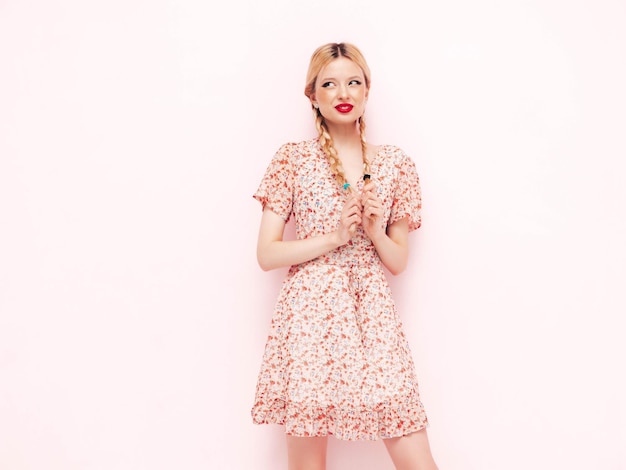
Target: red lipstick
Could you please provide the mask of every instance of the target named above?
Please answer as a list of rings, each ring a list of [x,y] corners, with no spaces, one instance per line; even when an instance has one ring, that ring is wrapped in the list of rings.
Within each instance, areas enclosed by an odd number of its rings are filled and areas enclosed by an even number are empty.
[[[334,108],[336,109],[341,113],[348,113],[353,109],[353,105],[345,103],[343,103],[338,105]]]

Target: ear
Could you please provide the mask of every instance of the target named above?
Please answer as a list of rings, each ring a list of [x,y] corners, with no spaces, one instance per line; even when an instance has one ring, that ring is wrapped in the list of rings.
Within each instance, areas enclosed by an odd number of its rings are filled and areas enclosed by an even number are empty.
[[[319,108],[319,106],[316,101],[315,96],[316,95],[311,95],[310,98],[309,97],[312,106],[317,109]]]

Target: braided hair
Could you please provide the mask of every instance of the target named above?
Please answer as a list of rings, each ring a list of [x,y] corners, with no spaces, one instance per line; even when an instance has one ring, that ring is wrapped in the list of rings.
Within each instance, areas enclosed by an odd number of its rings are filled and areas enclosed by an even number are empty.
[[[344,57],[356,63],[362,70],[364,75],[366,88],[370,88],[370,71],[363,55],[357,47],[349,43],[328,43],[317,48],[311,57],[304,94],[310,99],[315,93],[316,82],[319,72],[330,62],[339,57]],[[324,118],[319,109],[312,106],[315,117],[315,125],[319,135],[319,140],[323,150],[330,164],[331,170],[339,186],[347,183],[345,173]],[[364,169],[365,174],[370,172],[366,149],[367,145],[365,137],[365,121],[363,115],[358,119]]]

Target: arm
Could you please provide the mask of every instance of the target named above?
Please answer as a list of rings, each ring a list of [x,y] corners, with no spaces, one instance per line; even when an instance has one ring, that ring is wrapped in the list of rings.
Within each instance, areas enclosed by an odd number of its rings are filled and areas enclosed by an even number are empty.
[[[394,275],[400,274],[406,267],[408,256],[408,241],[409,225],[408,218],[403,218],[389,225],[386,230],[381,225],[381,219],[384,213],[381,200],[376,194],[376,187],[374,182],[369,182],[365,185],[362,197],[363,209],[363,229],[374,245],[379,256],[382,262],[389,271]]]
[[[395,222],[387,227],[387,233],[381,232],[372,241],[382,262],[389,271],[394,275],[400,274],[406,268],[408,257],[408,219],[404,218]]]
[[[326,234],[299,240],[283,240],[285,221],[278,215],[268,208],[264,209],[261,221],[257,245],[257,259],[260,267],[265,271],[301,263],[313,259],[330,251],[346,243],[353,235],[357,224],[361,223],[361,205],[357,198],[352,195],[344,206],[338,227],[335,231]]]

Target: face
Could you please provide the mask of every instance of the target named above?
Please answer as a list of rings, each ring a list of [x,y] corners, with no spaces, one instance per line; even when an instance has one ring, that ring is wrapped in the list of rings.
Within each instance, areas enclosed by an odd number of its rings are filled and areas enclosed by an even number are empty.
[[[353,124],[357,119],[363,115],[368,93],[363,72],[359,66],[351,60],[344,57],[338,57],[332,61],[321,70],[316,81],[315,93],[311,98],[311,102],[318,105],[322,115],[328,124],[339,125]]]

